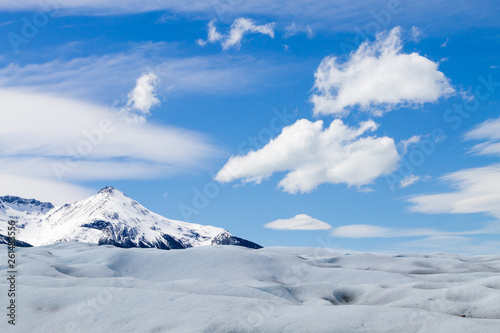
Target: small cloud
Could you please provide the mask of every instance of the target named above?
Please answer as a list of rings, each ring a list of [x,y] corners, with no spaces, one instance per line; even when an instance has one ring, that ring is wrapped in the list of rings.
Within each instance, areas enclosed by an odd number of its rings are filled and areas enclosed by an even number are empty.
[[[279,219],[275,221],[266,224],[263,226],[270,229],[281,230],[327,230],[332,228],[329,224],[313,218],[305,214],[300,214],[288,219]]]
[[[141,75],[137,80],[134,88],[128,95],[128,102],[121,112],[125,112],[131,120],[138,121],[140,122],[146,120],[145,119],[150,113],[151,108],[160,104],[160,102],[156,95],[158,83],[158,79],[155,73],[150,72]]]
[[[449,41],[449,39],[447,36],[446,40],[439,46],[443,48],[446,47]]]
[[[336,228],[332,230],[331,234],[336,237],[347,238],[365,238],[392,237],[393,229],[384,227],[368,225],[360,224],[352,225],[341,226]]]
[[[500,66],[496,65],[492,65],[488,67],[492,69],[496,69],[500,68]]]
[[[304,33],[306,34],[308,39],[312,39],[314,35],[312,28],[308,25],[298,25],[295,23],[291,24],[285,28],[285,33],[283,36],[284,39],[287,39],[291,37],[299,34]]]
[[[208,35],[206,40],[200,39],[196,41],[198,45],[203,46],[209,43],[219,42],[224,50],[229,49],[233,47],[239,49],[241,45],[241,42],[244,36],[249,33],[259,33],[274,38],[274,31],[275,23],[270,23],[263,25],[257,25],[253,20],[245,18],[237,18],[232,24],[228,33],[226,34],[222,34],[218,32],[215,26],[215,20],[210,21],[208,24]]]
[[[360,188],[356,191],[363,193],[370,193],[376,191],[372,188],[368,187],[362,187]]]
[[[208,23],[207,28],[208,26],[208,33],[207,40],[199,39],[197,41],[198,45],[203,46],[204,46],[208,43],[214,43],[223,39],[223,38],[222,34],[218,33],[214,23],[217,20],[213,20]]]
[[[411,36],[411,40],[417,43],[419,43],[424,37],[425,36],[422,30],[419,28],[413,25],[410,31]]]
[[[421,180],[421,177],[416,175],[411,175],[404,177],[399,183],[400,187],[403,188],[407,187],[414,184],[420,180]]]
[[[166,23],[167,22],[177,20],[177,16],[173,13],[163,13],[160,17],[156,22],[158,24]]]
[[[399,146],[402,152],[401,154],[404,155],[408,152],[408,148],[413,145],[418,144],[421,140],[421,136],[419,135],[415,135],[417,136],[412,136],[411,138],[404,140],[402,140],[399,144]]]
[[[9,25],[15,22],[13,21],[4,21],[6,22],[2,22],[1,21],[0,26],[4,26]]]
[[[462,99],[470,102],[471,101],[474,99],[474,96],[472,92],[464,90],[465,89],[461,88],[458,93],[458,94]]]

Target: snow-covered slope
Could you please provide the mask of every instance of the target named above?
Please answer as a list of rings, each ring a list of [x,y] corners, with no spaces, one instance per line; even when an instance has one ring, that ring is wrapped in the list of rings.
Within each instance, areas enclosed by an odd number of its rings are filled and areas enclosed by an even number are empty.
[[[4,196],[0,198],[0,220],[5,221],[13,219],[17,221],[18,227],[22,228],[28,224],[39,223],[47,212],[54,208],[53,204],[46,202],[41,202],[34,199],[26,199],[15,196]]]
[[[152,212],[114,188],[106,187],[90,198],[60,207],[54,207],[49,203],[43,203],[33,200],[28,200],[15,197],[0,197],[0,219],[6,221],[10,219],[17,219],[19,228],[17,238],[34,246],[45,245],[60,242],[82,242],[102,245],[107,244],[123,247],[152,247],[164,249],[177,249],[214,244],[227,245],[238,245],[260,249],[259,245],[231,235],[224,229],[206,225],[201,225],[168,219]],[[5,235],[5,222],[0,227],[0,234]]]
[[[180,251],[161,251],[153,249],[127,249],[78,243],[61,243],[49,246],[18,249],[18,321],[12,330],[4,319],[0,321],[0,332],[66,332],[77,333],[140,332],[176,333],[197,332],[226,333],[232,332],[349,333],[370,332],[403,333],[498,333],[500,326],[500,256],[465,257],[450,254],[400,255],[347,254],[327,249],[281,248],[248,249],[240,247],[220,246],[195,247]],[[6,270],[6,246],[0,244],[0,270]],[[7,293],[1,292],[0,304],[8,304]],[[7,290],[7,279],[0,279],[0,290]]]

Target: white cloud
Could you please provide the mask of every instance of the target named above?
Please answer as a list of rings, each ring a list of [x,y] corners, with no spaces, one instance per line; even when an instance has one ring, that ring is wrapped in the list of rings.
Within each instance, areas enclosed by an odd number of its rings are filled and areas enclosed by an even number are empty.
[[[75,150],[75,155],[65,156],[53,156],[49,157],[43,156],[0,157],[0,168],[1,172],[8,174],[28,175],[32,177],[37,177],[41,179],[54,179],[75,182],[83,181],[137,179],[146,179],[159,178],[163,176],[169,176],[181,172],[179,166],[171,165],[159,162],[137,159],[130,159],[126,162],[122,160],[113,161],[111,157],[103,159],[93,158],[92,153],[81,158]],[[68,146],[68,150],[77,148]]]
[[[218,55],[201,57],[169,58],[159,57],[158,54],[172,53],[173,45],[141,45],[125,52],[63,60],[59,59],[43,63],[23,64],[11,63],[0,70],[0,87],[21,87],[36,92],[47,92],[68,97],[96,101],[107,104],[123,104],[127,102],[127,93],[135,87],[134,80],[142,74],[151,71],[156,74],[162,85],[158,87],[159,93],[172,95],[187,94],[223,94],[244,93],[251,91],[253,87],[273,84],[273,79],[289,71],[289,65],[275,63],[265,60],[258,60],[242,55]]]
[[[399,146],[402,152],[402,155],[404,155],[408,152],[408,148],[419,143],[421,141],[421,137],[420,135],[416,135],[409,138],[410,139],[402,140],[399,144]]]
[[[2,171],[0,174],[0,196],[5,195],[12,195],[30,199],[32,198],[42,201],[50,202],[56,205],[61,205],[67,203],[71,203],[75,201],[80,200],[95,194],[95,191],[79,185],[66,183],[51,179],[45,179],[26,176],[7,174]]]
[[[412,211],[431,214],[442,213],[460,214],[469,213],[487,213],[500,219],[500,164],[496,164],[490,166],[468,169],[452,173],[441,178],[457,190],[445,193],[422,195],[414,196],[407,200],[413,204],[411,208]]]
[[[336,228],[331,231],[331,234],[336,237],[347,238],[379,238],[396,237],[400,237],[411,234],[414,237],[414,231],[408,231],[402,232],[392,228],[383,227],[371,225],[359,224],[355,225],[351,225],[341,226]]]
[[[443,25],[448,29],[456,27],[463,29],[469,27],[499,26],[497,11],[498,6],[496,1],[483,1],[479,7],[475,2],[465,0],[451,1],[447,0],[419,1],[396,1],[386,2],[378,0],[319,0],[313,2],[301,0],[276,0],[271,2],[263,0],[243,1],[234,1],[224,0],[220,1],[178,0],[147,1],[141,0],[122,0],[118,7],[114,1],[104,0],[24,0],[20,1],[0,0],[0,10],[5,11],[39,11],[41,6],[55,7],[58,15],[110,15],[140,13],[152,11],[167,11],[175,14],[181,13],[189,17],[209,19],[216,16],[228,19],[244,16],[253,17],[273,17],[291,24],[290,20],[303,24],[311,24],[314,28],[318,27],[322,29],[351,31],[356,27],[363,29],[363,33],[370,34],[372,30],[365,30],[364,24],[368,22],[379,23],[375,28],[385,26],[391,23],[396,19],[402,22],[411,22],[415,25],[441,33]]]
[[[371,225],[359,224],[354,225],[347,225],[334,228],[331,232],[332,236],[343,238],[385,238],[408,237],[449,237],[461,235],[492,234],[498,234],[500,231],[497,227],[490,227],[488,226],[484,228],[476,230],[456,232],[446,232],[433,229],[403,228],[394,228]]]
[[[489,166],[467,169],[451,173],[441,177],[441,180],[448,184],[456,190],[450,192],[424,195],[417,195],[407,200],[413,204],[411,208],[412,211],[431,214],[442,213],[458,214],[473,213],[486,213],[500,219],[500,164],[494,164]],[[481,155],[489,155],[500,156],[500,118],[488,120],[480,124],[465,134],[466,140],[485,140],[487,141],[476,145],[471,149],[474,152]]]
[[[241,179],[245,182],[253,182],[258,183],[277,172],[289,171],[279,184],[286,192],[294,193],[301,192],[310,192],[322,183],[345,183],[350,186],[360,186],[372,183],[379,176],[390,173],[397,168],[400,157],[395,147],[394,140],[388,137],[364,136],[365,133],[375,131],[378,127],[372,120],[368,121],[361,124],[359,128],[348,127],[339,119],[333,121],[328,128],[323,129],[323,121],[311,122],[305,119],[300,119],[294,124],[284,128],[281,134],[261,149],[254,151],[242,156],[233,156],[216,175],[215,180],[222,182],[230,182],[237,179]]]
[[[400,187],[403,188],[407,187],[416,183],[421,179],[421,177],[416,175],[411,175],[404,177],[399,183]]]
[[[491,140],[500,140],[500,118],[495,119],[491,119],[484,122],[480,124],[470,131],[466,133],[466,139],[474,139],[478,140],[482,139]]]
[[[207,40],[198,39],[197,42],[200,46],[204,46],[208,43],[214,43],[219,41],[223,39],[223,37],[217,30],[215,26],[215,20],[213,20],[208,23],[207,27],[208,29],[208,33]]]
[[[366,238],[405,238],[397,242],[392,242],[389,240],[384,241],[385,247],[389,252],[398,253],[411,251],[417,253],[434,252],[442,252],[459,253],[473,255],[493,253],[500,243],[484,241],[484,237],[478,237],[478,235],[500,235],[500,227],[495,223],[475,230],[461,231],[443,231],[434,229],[414,228],[395,228],[361,224],[355,225],[347,225],[335,228],[331,232],[332,236],[340,238],[355,238],[359,239]]]
[[[474,153],[481,155],[495,155],[500,156],[500,142],[496,141],[486,141],[488,142],[481,143],[474,146],[471,150]]]
[[[412,26],[411,30],[410,28],[411,40],[412,40],[417,43],[418,43],[424,38],[424,34],[422,30],[419,28],[415,26]]]
[[[488,120],[480,124],[470,131],[465,135],[466,139],[471,140],[485,140],[487,141],[476,145],[472,148],[472,152],[482,155],[493,155],[500,156],[500,118]]]
[[[482,237],[447,236],[432,236],[424,239],[408,240],[399,243],[391,244],[391,250],[394,251],[404,252],[421,253],[430,252],[434,253],[438,252],[445,253],[443,252],[467,255],[485,255],[495,253],[497,253],[498,249],[500,246],[500,242],[496,241],[490,241],[486,240]]]
[[[34,198],[42,192],[59,196],[70,192],[69,198],[80,189],[74,182],[110,179],[138,179],[162,177],[197,166],[215,153],[216,149],[207,142],[207,138],[197,133],[168,126],[161,126],[148,123],[127,123],[120,114],[119,110],[65,98],[20,90],[1,88],[0,95],[4,110],[0,124],[0,189],[4,192],[6,188],[11,189],[13,182],[7,179],[18,179],[20,188],[32,188]],[[68,190],[57,194],[56,190]]]
[[[404,177],[399,183],[400,187],[403,188],[407,187],[411,185],[415,184],[420,181],[424,182],[428,182],[431,178],[431,176],[427,175],[424,176],[411,175]]]
[[[443,231],[432,229],[422,229],[410,228],[406,229],[381,227],[370,225],[349,225],[336,228],[332,230],[332,236],[343,238],[383,238],[387,239],[383,243],[386,250],[392,253],[409,253],[443,252],[464,254],[471,255],[482,255],[491,253],[495,253],[496,249],[500,246],[500,242],[488,241],[477,235],[500,235],[500,229],[497,224],[486,226],[480,229],[460,232],[448,231]],[[388,238],[404,238],[395,242],[391,242]]]
[[[151,108],[160,104],[160,102],[156,95],[156,92],[158,83],[158,79],[155,73],[150,72],[142,74],[137,80],[135,88],[128,94],[128,100],[127,104],[123,110],[125,112],[137,119],[141,121],[145,121],[145,119],[150,113]]]
[[[201,47],[209,43],[220,42],[224,51],[233,47],[239,49],[241,45],[241,42],[246,33],[259,33],[274,38],[274,31],[275,23],[270,23],[263,25],[257,25],[254,20],[243,18],[237,18],[232,24],[228,33],[224,35],[219,33],[214,25],[215,21],[213,20],[208,23],[208,33],[207,40],[198,39],[197,42]]]
[[[322,221],[313,218],[305,214],[300,214],[288,219],[279,219],[275,221],[268,223],[264,225],[266,228],[280,230],[327,230],[332,228],[330,225]]]
[[[454,90],[443,73],[438,70],[438,64],[416,53],[407,54],[402,52],[402,42],[400,36],[400,28],[395,28],[389,33],[380,33],[374,42],[365,42],[352,54],[346,62],[340,63],[337,57],[327,57],[322,61],[315,74],[315,94],[310,98],[314,105],[314,115],[331,114],[338,116],[346,116],[353,107],[359,106],[361,110],[371,112],[377,115],[389,110],[398,105],[410,106],[430,102],[436,102],[438,98],[452,94]]]
[[[103,135],[102,143],[97,144],[91,155],[99,158],[133,158],[152,162],[182,164],[196,161],[200,157],[213,153],[209,145],[202,142],[207,139],[198,134],[173,127],[161,126],[150,124],[127,124],[120,116],[118,110],[97,105],[54,96],[39,94],[12,89],[0,89],[0,96],[6,111],[0,124],[0,152],[5,156],[29,155],[42,156],[67,156],[67,146],[77,147],[81,140],[90,140],[84,132],[100,128],[101,121],[108,119],[113,129]]]
[[[286,39],[302,33],[306,34],[308,39],[312,39],[314,35],[313,31],[310,25],[299,25],[295,23],[291,23],[290,25],[285,28],[285,33],[283,37],[284,38]]]
[[[171,12],[166,12],[168,13],[163,13],[160,17],[156,22],[157,24],[161,24],[177,20],[177,18],[176,14]]]

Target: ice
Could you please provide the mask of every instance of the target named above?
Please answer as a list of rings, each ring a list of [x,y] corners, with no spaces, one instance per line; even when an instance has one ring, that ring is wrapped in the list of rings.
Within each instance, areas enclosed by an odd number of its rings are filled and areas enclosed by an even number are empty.
[[[4,317],[0,325],[2,332],[269,332],[500,332],[500,256],[479,256],[471,257],[448,254],[406,255],[390,255],[355,253],[349,254],[327,249],[297,248],[266,248],[257,250],[231,246],[204,246],[186,249],[165,251],[157,249],[122,248],[70,242],[31,248],[18,248],[18,315],[16,327],[12,329]],[[1,245],[0,269],[6,270],[6,245]],[[1,304],[7,304],[6,292],[0,292]],[[1,289],[6,291],[6,278],[0,281]]]

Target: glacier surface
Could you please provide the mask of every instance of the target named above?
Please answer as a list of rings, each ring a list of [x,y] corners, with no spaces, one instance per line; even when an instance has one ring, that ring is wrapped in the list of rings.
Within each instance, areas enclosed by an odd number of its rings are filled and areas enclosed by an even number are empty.
[[[388,255],[342,252],[329,249],[299,248],[264,248],[259,250],[229,246],[202,246],[179,250],[164,251],[156,249],[123,248],[73,242],[18,249],[18,317],[15,329],[9,326],[5,318],[0,323],[0,332],[183,332],[441,332],[500,332],[500,256],[460,256],[451,254],[405,255]],[[0,279],[0,304],[7,304],[7,279]],[[6,271],[6,245],[0,245],[0,270]]]

